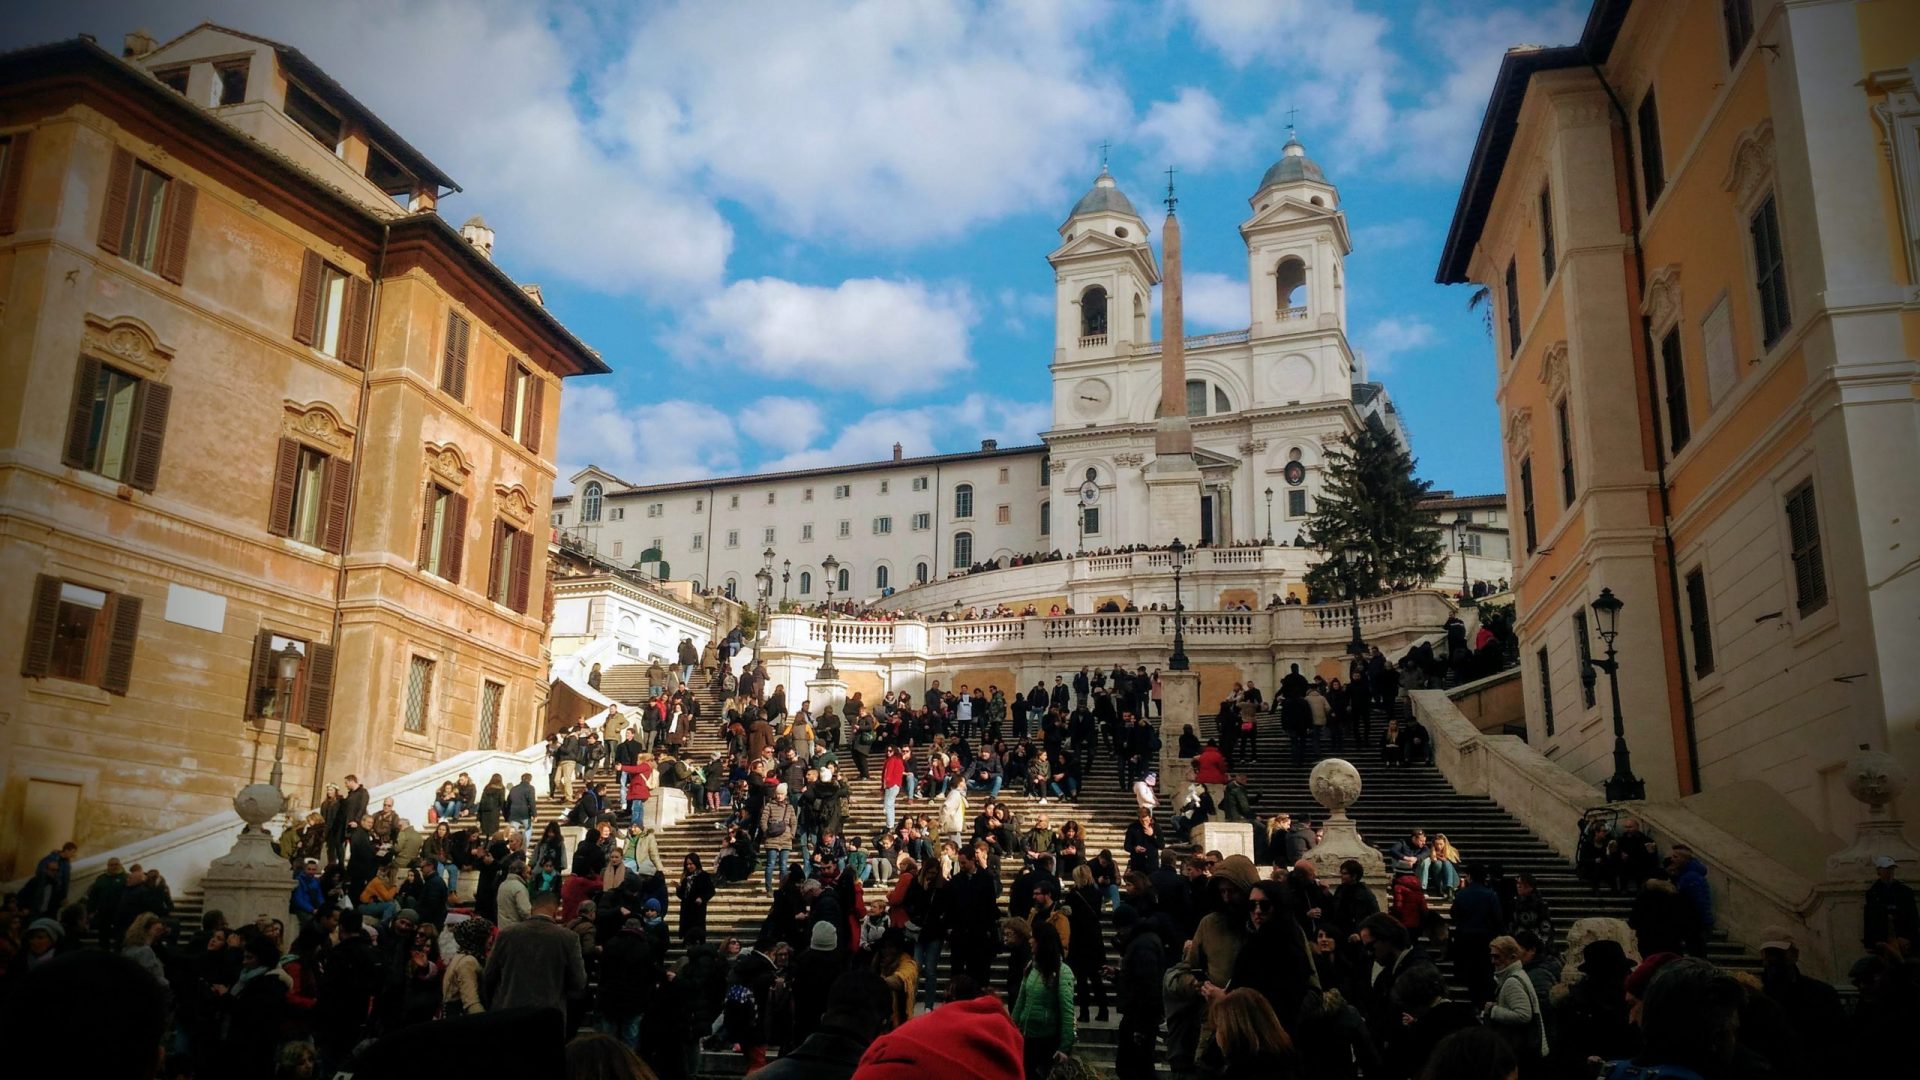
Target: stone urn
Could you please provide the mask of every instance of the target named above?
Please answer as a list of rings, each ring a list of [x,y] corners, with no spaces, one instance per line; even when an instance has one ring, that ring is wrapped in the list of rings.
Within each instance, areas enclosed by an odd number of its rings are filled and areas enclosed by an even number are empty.
[[[1321,884],[1331,889],[1339,883],[1340,865],[1350,860],[1360,863],[1363,881],[1382,899],[1382,911],[1388,891],[1385,862],[1380,852],[1361,837],[1356,824],[1346,813],[1347,808],[1357,802],[1363,789],[1360,773],[1351,762],[1336,757],[1319,762],[1310,773],[1308,785],[1313,797],[1328,811],[1320,842],[1306,857]]]
[[[1904,866],[1911,866],[1920,859],[1920,853],[1905,838],[1904,823],[1893,816],[1891,807],[1907,785],[1906,771],[1892,755],[1861,744],[1858,751],[1846,764],[1843,776],[1846,791],[1867,808],[1867,817],[1857,827],[1853,842],[1827,859],[1828,879],[1866,881],[1874,876],[1873,861],[1882,856],[1891,857]]]

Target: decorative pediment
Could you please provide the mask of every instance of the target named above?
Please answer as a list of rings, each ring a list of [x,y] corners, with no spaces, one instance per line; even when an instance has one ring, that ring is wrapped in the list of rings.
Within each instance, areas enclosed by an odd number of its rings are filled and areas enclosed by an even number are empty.
[[[1564,339],[1548,345],[1543,354],[1539,375],[1540,380],[1547,388],[1549,400],[1556,399],[1564,394],[1569,383],[1568,360],[1568,344]]]
[[[1505,436],[1510,456],[1516,458],[1522,457],[1530,450],[1531,432],[1531,411],[1529,407],[1522,406],[1513,410],[1508,416]]]
[[[1680,316],[1680,265],[1675,263],[1663,266],[1653,272],[1649,279],[1641,310],[1653,329],[1661,330],[1677,321]]]
[[[87,352],[123,363],[141,374],[155,378],[163,377],[174,356],[173,348],[161,343],[152,328],[137,318],[126,316],[111,319],[89,314],[85,316],[83,347]]]
[[[1744,207],[1754,201],[1761,188],[1771,179],[1774,166],[1774,135],[1771,119],[1763,119],[1740,134],[1736,139],[1728,170],[1723,182],[1723,187],[1734,194],[1736,201]]]
[[[427,463],[431,472],[455,487],[464,486],[473,471],[473,466],[457,446],[450,444],[430,444],[426,446]]]
[[[290,438],[323,446],[336,456],[343,456],[351,447],[354,431],[331,405],[321,400],[303,404],[292,400],[283,400],[283,433]]]
[[[496,485],[495,491],[497,507],[502,515],[517,524],[524,526],[533,516],[535,507],[532,499],[521,485]]]

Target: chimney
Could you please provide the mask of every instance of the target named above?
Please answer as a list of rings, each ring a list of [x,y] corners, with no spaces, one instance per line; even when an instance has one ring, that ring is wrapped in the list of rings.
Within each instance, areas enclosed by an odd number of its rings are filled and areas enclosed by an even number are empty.
[[[981,448],[982,452],[989,451],[997,450],[997,439],[983,439],[981,442]]]
[[[895,442],[892,447],[892,460],[899,461],[903,459],[903,445],[899,442]]]
[[[522,291],[540,306],[545,307],[543,292],[541,286],[535,282],[521,285]]]
[[[481,215],[475,214],[467,220],[461,229],[462,236],[487,259],[491,262],[494,239],[494,233]]]
[[[150,30],[142,28],[126,34],[123,40],[123,57],[130,58],[141,56],[151,52],[157,48],[158,42]]]

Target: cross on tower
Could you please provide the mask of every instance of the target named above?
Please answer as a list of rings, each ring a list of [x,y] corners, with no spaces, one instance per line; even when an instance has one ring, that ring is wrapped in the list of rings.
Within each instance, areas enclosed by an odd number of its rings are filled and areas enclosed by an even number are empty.
[[[1174,178],[1177,171],[1176,167],[1169,166],[1166,171],[1168,177],[1167,194],[1165,202],[1170,213],[1174,210],[1176,203]]]
[[[1288,116],[1288,125],[1290,134],[1294,133],[1296,115],[1298,111],[1297,107],[1291,107],[1286,111]]]
[[[1109,161],[1110,141],[1104,140],[1101,145],[1103,170],[1107,168]]]

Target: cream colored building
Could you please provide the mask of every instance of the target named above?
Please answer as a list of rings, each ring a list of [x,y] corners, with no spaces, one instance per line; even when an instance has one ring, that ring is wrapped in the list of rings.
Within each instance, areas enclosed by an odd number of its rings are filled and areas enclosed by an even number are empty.
[[[273,753],[272,711],[291,709],[287,790],[311,806],[319,783],[355,773],[371,785],[471,748],[532,742],[543,691],[544,544],[561,378],[607,367],[432,208],[453,182],[291,47],[204,25],[161,46],[135,35],[121,57],[82,39],[0,55],[0,557],[12,599],[0,612],[0,653],[20,657],[19,676],[0,680],[0,878],[71,837],[89,854],[220,812],[248,777],[265,778]],[[301,657],[297,678],[279,694],[269,659],[290,644]]]

